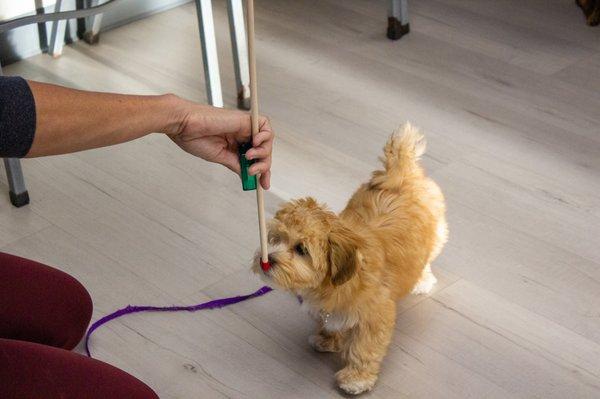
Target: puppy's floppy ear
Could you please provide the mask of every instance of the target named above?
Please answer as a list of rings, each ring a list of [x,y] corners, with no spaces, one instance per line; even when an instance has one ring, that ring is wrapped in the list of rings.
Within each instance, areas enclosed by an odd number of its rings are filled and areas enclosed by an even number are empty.
[[[348,281],[356,272],[359,266],[359,258],[358,251],[364,244],[364,240],[356,233],[337,222],[334,225],[329,236],[329,259],[332,284],[338,286]]]

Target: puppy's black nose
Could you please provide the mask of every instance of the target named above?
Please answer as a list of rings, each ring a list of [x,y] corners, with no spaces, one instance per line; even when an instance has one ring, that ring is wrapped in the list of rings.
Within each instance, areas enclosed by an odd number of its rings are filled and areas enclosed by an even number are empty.
[[[268,260],[271,266],[274,266],[276,263],[274,256],[271,254],[268,255]]]

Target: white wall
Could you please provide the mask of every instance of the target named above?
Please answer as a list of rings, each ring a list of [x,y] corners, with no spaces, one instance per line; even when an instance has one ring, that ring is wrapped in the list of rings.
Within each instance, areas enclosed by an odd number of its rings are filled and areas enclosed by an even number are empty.
[[[10,19],[21,16],[26,14],[30,14],[34,13],[37,7],[47,7],[55,4],[55,0],[0,0],[0,20]]]
[[[115,3],[113,7],[102,17],[103,30],[122,25],[132,21],[185,3],[192,0],[122,0]],[[42,51],[38,26],[34,24],[17,28],[7,32],[0,33],[0,64],[4,65],[38,54]],[[10,19],[21,16],[34,13],[38,6],[44,5],[46,12],[53,12],[55,0],[0,0],[0,19]],[[68,25],[67,34],[72,40],[76,40],[76,20],[70,20]],[[74,9],[76,0],[63,0],[63,9]],[[46,34],[50,34],[51,23],[46,23]]]

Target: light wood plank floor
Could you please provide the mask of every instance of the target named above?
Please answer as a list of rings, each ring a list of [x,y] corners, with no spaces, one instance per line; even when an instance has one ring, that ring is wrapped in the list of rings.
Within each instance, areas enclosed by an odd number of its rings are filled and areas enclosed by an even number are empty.
[[[270,214],[282,200],[311,194],[338,210],[374,167],[386,136],[406,119],[424,128],[430,145],[424,163],[447,195],[451,238],[433,268],[440,281],[432,296],[406,298],[400,305],[397,330],[376,389],[367,396],[375,398],[600,398],[600,28],[586,28],[580,10],[570,0],[533,1],[419,0],[410,2],[412,33],[396,43],[383,37],[386,7],[382,0],[310,1],[261,0],[256,4],[261,110],[271,116],[277,133],[272,191],[266,196]],[[0,249],[54,265],[83,281],[95,300],[94,320],[125,304],[185,304],[252,291],[261,285],[248,271],[249,260],[257,244],[254,193],[242,193],[238,179],[222,168],[193,159],[157,134],[119,147],[22,162],[33,203],[24,209],[12,209],[5,195],[0,198]],[[314,325],[291,298],[274,292],[265,297],[222,310],[194,314],[134,315],[98,331],[92,344],[94,355],[143,379],[164,398],[338,398],[332,376],[339,364],[333,356],[312,353],[305,340]],[[98,46],[68,45],[60,60],[41,55],[4,68],[6,73],[85,89],[138,93],[173,93],[204,102],[204,86],[194,6],[189,4],[104,33]],[[224,1],[214,1],[226,103],[233,107],[235,95]],[[7,189],[2,175],[0,189]]]

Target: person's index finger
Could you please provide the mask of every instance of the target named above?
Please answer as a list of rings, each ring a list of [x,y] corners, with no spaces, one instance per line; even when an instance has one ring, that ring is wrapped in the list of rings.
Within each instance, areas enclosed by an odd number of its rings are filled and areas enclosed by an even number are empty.
[[[274,136],[272,132],[268,130],[262,130],[252,138],[253,147],[258,147],[262,145],[262,144],[271,140],[272,140],[273,136]]]
[[[264,116],[260,115],[262,116],[259,116],[259,130],[271,130],[270,123],[270,121],[268,117]]]

